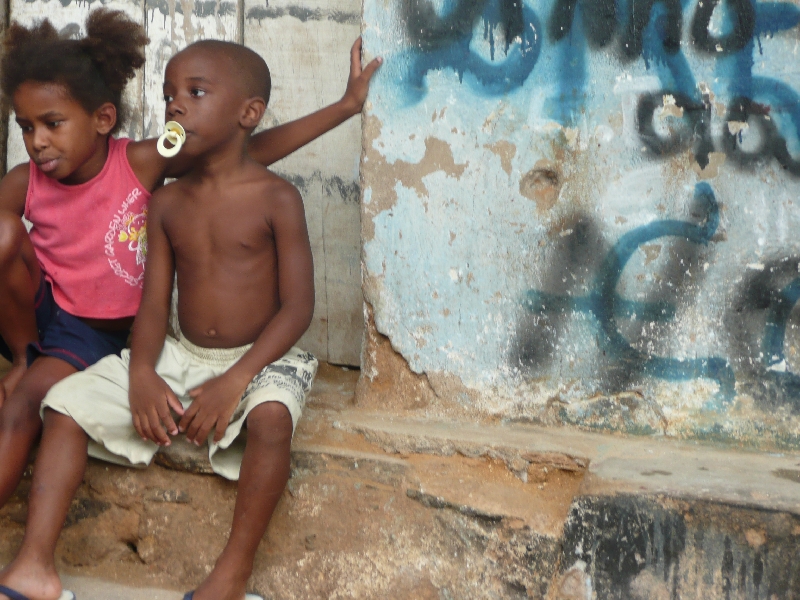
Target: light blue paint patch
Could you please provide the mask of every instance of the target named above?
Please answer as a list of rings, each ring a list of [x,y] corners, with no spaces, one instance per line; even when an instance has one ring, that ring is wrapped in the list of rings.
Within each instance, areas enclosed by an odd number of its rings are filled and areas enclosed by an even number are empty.
[[[370,91],[371,113],[380,123],[380,136],[367,142],[390,164],[400,160],[427,173],[410,188],[398,181],[372,182],[395,190],[397,202],[373,218],[375,237],[363,246],[367,276],[375,280],[375,322],[416,372],[449,372],[480,392],[503,415],[519,415],[556,393],[575,398],[639,390],[692,432],[710,430],[735,439],[735,406],[765,430],[774,427],[782,440],[799,439],[800,378],[793,375],[790,352],[798,274],[775,266],[800,255],[800,73],[796,66],[796,35],[800,12],[796,4],[721,2],[720,11],[702,12],[698,0],[681,0],[677,23],[674,4],[657,1],[641,24],[641,53],[625,54],[632,5],[626,0],[614,4],[616,23],[607,37],[583,24],[584,2],[576,2],[568,33],[555,42],[546,31],[558,2],[524,2],[521,14],[533,37],[513,39],[507,55],[503,28],[514,22],[500,1],[437,3],[436,18],[454,25],[439,36],[409,32],[403,0],[387,3],[368,0],[364,7],[366,48],[387,58]],[[450,161],[464,171],[455,176],[444,173]],[[778,410],[789,416],[776,425],[769,421]],[[434,139],[443,155],[425,155]],[[458,10],[477,10],[462,23]],[[364,192],[370,204],[376,188]],[[714,197],[714,211],[702,201]]]

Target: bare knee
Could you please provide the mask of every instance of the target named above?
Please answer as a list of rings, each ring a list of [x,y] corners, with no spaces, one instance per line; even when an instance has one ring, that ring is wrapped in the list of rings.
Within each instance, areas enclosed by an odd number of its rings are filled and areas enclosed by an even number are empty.
[[[54,430],[72,433],[83,433],[83,430],[73,418],[52,409],[46,407],[43,412],[44,431],[47,433]]]
[[[32,428],[38,430],[41,424],[39,413],[41,404],[47,390],[42,388],[35,382],[26,381],[24,377],[22,382],[18,385],[4,403],[0,412],[0,423],[3,430],[26,430]]]
[[[248,440],[271,445],[287,444],[291,442],[293,428],[292,417],[287,407],[279,402],[272,401],[258,405],[247,416],[247,430]]]

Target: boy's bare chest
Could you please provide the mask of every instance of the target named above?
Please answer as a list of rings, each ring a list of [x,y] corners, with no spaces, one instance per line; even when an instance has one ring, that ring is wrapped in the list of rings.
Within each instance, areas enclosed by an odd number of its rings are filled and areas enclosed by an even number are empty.
[[[199,207],[187,202],[174,207],[165,220],[165,229],[176,258],[193,262],[222,262],[244,260],[274,253],[274,242],[268,220],[263,213],[244,203]]]

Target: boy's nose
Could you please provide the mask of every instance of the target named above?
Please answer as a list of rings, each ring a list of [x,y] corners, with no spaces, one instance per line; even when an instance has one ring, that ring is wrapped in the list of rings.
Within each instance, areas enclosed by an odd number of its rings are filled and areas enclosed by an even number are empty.
[[[177,100],[173,100],[167,104],[166,110],[166,114],[169,119],[177,115],[185,115],[185,109],[184,105]]]

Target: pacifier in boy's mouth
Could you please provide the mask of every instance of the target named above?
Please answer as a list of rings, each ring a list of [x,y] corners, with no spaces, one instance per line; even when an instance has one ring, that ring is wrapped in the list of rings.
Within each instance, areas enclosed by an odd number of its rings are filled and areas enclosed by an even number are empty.
[[[186,138],[186,134],[184,129],[177,121],[170,121],[165,124],[165,132],[158,138],[157,148],[158,152],[163,156],[168,158],[176,155],[180,150]],[[167,140],[173,147],[168,148],[164,145]]]

